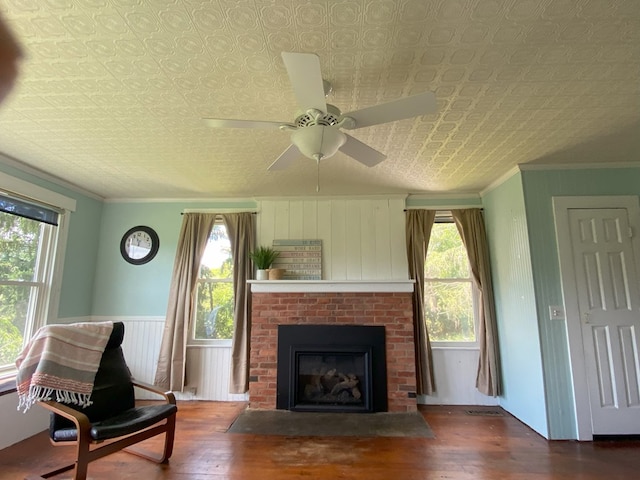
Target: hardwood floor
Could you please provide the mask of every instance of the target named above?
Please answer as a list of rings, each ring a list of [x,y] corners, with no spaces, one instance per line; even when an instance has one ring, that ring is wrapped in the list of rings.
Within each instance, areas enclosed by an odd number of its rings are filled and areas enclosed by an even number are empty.
[[[640,441],[608,442],[547,441],[508,414],[501,416],[468,416],[465,407],[422,406],[420,410],[436,435],[436,439],[394,438],[309,437],[264,436],[224,433],[237,414],[246,406],[242,403],[182,402],[179,406],[177,433],[174,453],[168,465],[158,465],[125,453],[118,453],[92,463],[89,468],[89,478],[95,480],[216,480],[361,479],[374,480],[447,479],[474,480],[605,479],[610,480],[640,478]],[[18,480],[28,474],[39,473],[63,464],[72,457],[72,448],[51,447],[44,432],[0,451],[0,479]],[[156,440],[146,442],[151,447],[158,445]],[[68,479],[70,474],[62,474],[59,479]]]

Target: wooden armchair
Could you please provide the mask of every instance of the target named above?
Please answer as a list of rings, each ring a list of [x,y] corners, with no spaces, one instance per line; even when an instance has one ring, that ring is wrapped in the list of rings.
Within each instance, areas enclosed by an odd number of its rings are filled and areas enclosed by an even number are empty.
[[[170,392],[163,392],[152,386],[140,383],[132,379],[124,358],[121,346],[124,335],[124,323],[117,322],[105,349],[95,380],[91,399],[93,403],[89,407],[84,408],[52,401],[43,401],[37,403],[52,412],[49,431],[52,444],[56,446],[68,446],[72,445],[76,447],[76,461],[72,464],[64,466],[40,476],[29,476],[27,480],[50,478],[74,468],[73,480],[86,480],[89,463],[147,439],[165,433],[164,452],[156,456],[138,450],[128,449],[129,452],[159,463],[167,462],[172,453],[177,409],[174,395]],[[156,393],[164,399],[163,403],[135,406],[134,386]]]

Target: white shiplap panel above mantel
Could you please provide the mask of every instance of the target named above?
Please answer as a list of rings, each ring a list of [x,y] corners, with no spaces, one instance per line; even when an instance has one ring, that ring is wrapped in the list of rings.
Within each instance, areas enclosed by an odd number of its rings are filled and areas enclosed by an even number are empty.
[[[365,280],[351,281],[347,280],[343,281],[325,280],[270,280],[264,281],[252,280],[248,280],[250,287],[252,293],[323,293],[346,292],[356,293],[365,292],[390,293],[401,292],[413,292],[415,280]]]

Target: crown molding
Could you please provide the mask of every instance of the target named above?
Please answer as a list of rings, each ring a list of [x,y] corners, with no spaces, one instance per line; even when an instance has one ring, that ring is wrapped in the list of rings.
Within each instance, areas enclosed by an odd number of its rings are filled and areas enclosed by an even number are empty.
[[[105,203],[187,203],[191,204],[196,203],[218,203],[222,204],[235,203],[250,203],[254,206],[246,208],[255,208],[255,200],[252,198],[221,197],[213,198],[133,198],[128,198],[125,197],[121,198],[114,198],[104,199]]]
[[[471,198],[476,199],[480,199],[479,193],[475,192],[462,192],[460,193],[436,193],[414,194],[410,194],[406,199],[415,200],[441,200],[462,199]]]
[[[105,200],[102,196],[69,182],[61,178],[47,173],[34,167],[32,167],[1,152],[0,153],[0,163],[18,170],[24,173],[34,176],[38,178],[83,195],[90,198],[101,201]]]
[[[325,196],[294,196],[272,197],[264,196],[254,197],[254,200],[258,202],[269,201],[304,201],[349,200],[383,200],[396,199],[405,200],[409,194],[402,193],[404,194],[382,194],[360,195],[347,195]]]
[[[596,169],[623,168],[640,168],[640,162],[615,162],[607,163],[600,162],[596,163],[585,163],[575,164],[571,163],[567,164],[533,164],[529,163],[523,164],[519,164],[518,167],[521,171],[532,171],[555,170],[573,170]]]
[[[487,187],[480,191],[480,196],[483,197],[492,190],[496,188],[508,180],[515,175],[520,172],[520,165],[516,165],[516,166],[512,168],[505,173],[496,180],[488,185]]]

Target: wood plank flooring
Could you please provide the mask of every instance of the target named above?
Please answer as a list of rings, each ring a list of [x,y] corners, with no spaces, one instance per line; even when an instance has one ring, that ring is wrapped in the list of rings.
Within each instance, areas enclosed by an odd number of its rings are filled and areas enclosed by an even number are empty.
[[[604,479],[608,480],[640,478],[640,441],[591,442],[547,441],[507,413],[502,416],[470,416],[465,407],[421,406],[420,410],[436,435],[435,439],[413,438],[295,437],[234,434],[223,433],[246,404],[234,402],[181,402],[179,406],[177,433],[174,453],[168,465],[157,465],[126,453],[118,453],[92,463],[89,467],[89,478],[95,480],[251,480],[327,479],[378,480],[444,479],[479,480]],[[72,457],[72,448],[52,447],[45,432],[0,451],[0,479],[20,480],[27,474],[39,473],[63,464]],[[156,440],[146,442],[151,447],[158,445]],[[61,474],[59,479],[68,479],[70,474]]]

